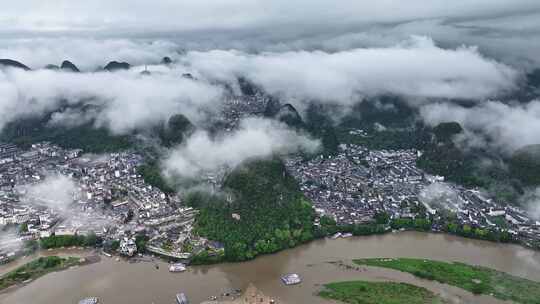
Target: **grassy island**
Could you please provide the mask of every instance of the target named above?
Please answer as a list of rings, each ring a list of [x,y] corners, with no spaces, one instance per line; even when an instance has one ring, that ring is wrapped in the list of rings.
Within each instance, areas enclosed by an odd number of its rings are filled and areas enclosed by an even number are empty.
[[[48,257],[41,257],[19,267],[0,278],[0,290],[2,290],[15,285],[23,283],[29,280],[33,280],[52,272],[61,270],[72,266],[79,265],[83,263],[80,258],[72,257],[63,258],[56,256],[50,256]]]
[[[345,303],[358,304],[400,304],[404,303],[411,304],[436,304],[443,303],[442,300],[433,293],[425,288],[419,287],[405,283],[386,282],[349,281],[351,282],[344,282],[332,283],[324,285],[325,289],[319,292],[319,296],[328,299],[337,300]]]
[[[454,262],[453,263],[419,259],[400,258],[394,259],[362,259],[354,260],[355,264],[387,268],[409,273],[421,278],[431,280],[461,288],[476,294],[482,294],[491,295],[502,300],[510,300],[516,303],[529,304],[536,304],[540,303],[540,283],[514,276],[498,271],[492,269],[479,266],[475,266]]]

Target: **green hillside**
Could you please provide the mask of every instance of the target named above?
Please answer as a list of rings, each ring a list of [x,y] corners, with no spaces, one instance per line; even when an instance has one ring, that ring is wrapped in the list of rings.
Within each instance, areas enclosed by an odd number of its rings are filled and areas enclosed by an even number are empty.
[[[283,163],[278,159],[270,160],[255,160],[247,163],[230,173],[225,180],[223,190],[226,194],[218,196],[199,192],[191,194],[188,198],[188,203],[197,207],[201,210],[196,223],[196,232],[213,240],[222,242],[225,246],[225,259],[232,261],[240,261],[253,258],[257,255],[275,252],[285,248],[293,247],[300,243],[313,239],[313,219],[314,213],[311,205],[299,190],[298,185],[292,176],[287,173]]]
[[[515,152],[512,156],[510,160],[510,171],[512,175],[516,178],[520,180],[527,185],[540,185],[540,145],[531,145],[523,148]]]

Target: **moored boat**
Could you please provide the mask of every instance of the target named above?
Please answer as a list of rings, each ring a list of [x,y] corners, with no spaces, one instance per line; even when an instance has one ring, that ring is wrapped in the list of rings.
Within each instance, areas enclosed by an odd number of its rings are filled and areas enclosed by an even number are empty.
[[[79,301],[78,304],[98,304],[99,302],[99,298],[95,297],[87,297],[89,298],[85,298]]]
[[[186,295],[183,293],[178,293],[180,294],[176,294],[176,300],[177,304],[189,304],[189,302]]]
[[[181,263],[170,264],[169,271],[172,272],[183,272],[187,269],[185,265]]]

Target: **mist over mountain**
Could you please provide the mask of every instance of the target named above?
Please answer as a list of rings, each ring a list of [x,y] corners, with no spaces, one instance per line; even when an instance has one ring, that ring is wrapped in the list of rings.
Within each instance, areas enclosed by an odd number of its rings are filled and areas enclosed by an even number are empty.
[[[103,69],[111,72],[119,70],[126,70],[130,69],[131,65],[129,63],[125,62],[110,61]]]
[[[219,130],[207,120],[219,112],[228,96],[265,96],[269,100],[262,114],[283,123],[292,130],[303,132],[321,140],[324,153],[334,154],[340,142],[347,141],[346,128],[363,128],[380,134],[376,148],[416,148],[426,150],[422,160],[425,168],[461,183],[491,187],[491,182],[480,182],[479,178],[494,170],[472,164],[487,159],[492,163],[507,163],[511,155],[520,148],[540,142],[534,126],[540,122],[536,100],[538,85],[535,72],[525,73],[512,66],[493,61],[471,48],[445,49],[438,47],[430,39],[415,37],[406,46],[398,45],[392,48],[362,49],[333,53],[316,51],[252,54],[239,51],[189,51],[176,54],[173,60],[162,60],[156,65],[132,66],[126,62],[110,61],[103,70],[116,72],[60,73],[56,70],[39,69],[34,71],[11,69],[0,72],[5,80],[1,90],[6,91],[3,109],[3,140],[27,144],[39,139],[63,143],[76,142],[83,147],[92,147],[74,139],[84,133],[88,139],[104,136],[102,147],[128,147],[137,134],[150,135],[154,131],[163,146],[170,147],[189,139],[194,133],[170,133],[166,123],[177,114],[189,123],[181,123],[180,129]],[[440,64],[440,70],[425,70],[424,63],[432,55],[434,69]],[[62,70],[77,71],[78,67],[66,60],[62,65]],[[497,167],[495,176],[511,176],[504,167]],[[303,66],[317,66],[316,70],[303,69]],[[370,61],[381,62],[380,66],[370,65]],[[434,136],[440,142],[432,147]],[[423,61],[413,63],[416,55]],[[239,164],[243,157],[232,162]],[[52,86],[42,86],[52,81]],[[464,175],[466,171],[476,176]]]
[[[73,72],[80,72],[76,65],[71,62],[67,60],[66,60],[64,61],[63,61],[59,69],[66,70]]]
[[[7,68],[17,68],[25,70],[30,70],[30,68],[23,64],[15,60],[9,59],[0,59],[0,67]]]

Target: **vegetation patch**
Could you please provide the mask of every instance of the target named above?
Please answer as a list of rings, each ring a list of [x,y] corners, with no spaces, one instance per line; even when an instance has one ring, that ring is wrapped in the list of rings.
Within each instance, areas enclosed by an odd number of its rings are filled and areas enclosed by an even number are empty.
[[[400,304],[404,303],[411,304],[428,304],[443,303],[441,299],[427,289],[404,283],[386,282],[349,281],[351,282],[342,282],[326,284],[325,289],[317,295],[327,299],[337,300],[345,303],[358,304]]]
[[[73,266],[81,264],[81,259],[74,257],[63,258],[56,256],[51,256],[47,257],[41,257],[22,266],[8,273],[1,278],[0,279],[0,291],[14,285],[24,283],[24,282],[38,278],[48,273],[64,269]]]
[[[314,239],[314,233],[313,220],[315,215],[310,203],[300,191],[297,182],[287,172],[283,163],[279,159],[251,161],[236,169],[225,178],[223,191],[224,195],[212,195],[201,192],[193,193],[187,197],[187,202],[200,210],[196,223],[196,232],[210,239],[223,243],[225,250],[225,258],[230,261],[240,261],[250,259],[259,254],[272,253]]]
[[[96,236],[96,235],[92,233],[86,236],[80,235],[72,235],[74,236],[69,235],[55,236],[55,235],[48,237],[40,239],[40,244],[43,249],[60,248],[65,247],[82,246],[89,247],[93,247],[101,243],[102,239]]]
[[[156,187],[166,193],[174,193],[175,191],[173,187],[169,184],[163,175],[160,167],[158,161],[152,160],[154,161],[148,161],[144,164],[138,167],[137,171],[143,178],[145,182],[152,186]]]
[[[516,303],[531,304],[536,304],[540,303],[540,283],[514,276],[495,270],[483,267],[454,262],[452,263],[420,259],[399,258],[397,259],[362,259],[354,260],[355,264],[387,268],[409,273],[421,278],[436,281],[461,288],[476,294],[481,294],[492,295],[497,298],[503,300],[510,300]]]
[[[510,171],[513,176],[519,179],[524,183],[529,186],[540,185],[540,145],[530,145],[524,147],[513,154],[510,160]]]

